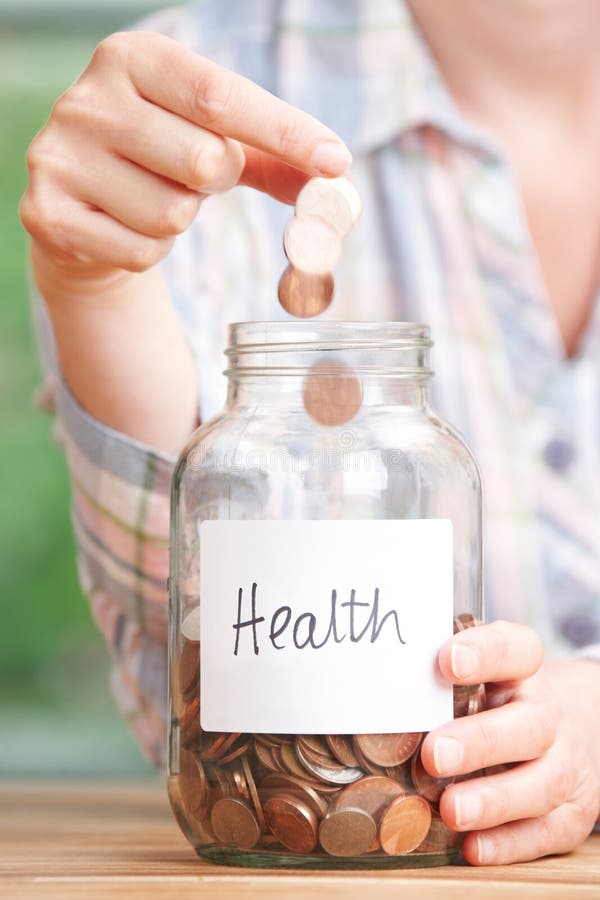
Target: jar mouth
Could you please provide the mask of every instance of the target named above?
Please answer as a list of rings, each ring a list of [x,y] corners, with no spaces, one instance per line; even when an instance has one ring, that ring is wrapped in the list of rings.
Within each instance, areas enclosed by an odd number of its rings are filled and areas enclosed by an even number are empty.
[[[230,366],[223,372],[232,380],[269,376],[280,377],[303,377],[309,372],[333,376],[347,373],[351,369],[362,377],[395,378],[426,380],[433,374],[429,366],[429,349],[432,345],[429,326],[421,323],[401,322],[379,322],[317,321],[301,320],[297,321],[238,322],[229,325],[229,346],[225,352]]]
[[[321,352],[326,350],[409,349],[427,349],[432,346],[429,326],[422,323],[388,321],[389,322],[324,321],[303,320],[291,321],[236,322],[229,325],[229,346],[225,352],[228,357],[245,354],[309,351]]]

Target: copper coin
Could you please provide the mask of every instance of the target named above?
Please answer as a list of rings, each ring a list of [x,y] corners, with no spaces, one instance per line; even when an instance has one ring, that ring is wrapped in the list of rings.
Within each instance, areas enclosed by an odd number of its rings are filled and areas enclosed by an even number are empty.
[[[281,793],[267,799],[263,808],[267,826],[275,837],[286,847],[293,852],[301,854],[311,853],[317,845],[318,829],[318,820],[313,810],[305,803],[297,797],[289,794]]]
[[[261,783],[261,790],[273,790],[280,791],[300,797],[320,817],[324,816],[327,812],[328,806],[327,802],[304,780],[295,776],[276,773],[272,773],[264,778]]]
[[[334,280],[331,273],[319,274],[308,274],[289,265],[281,276],[278,287],[278,298],[281,306],[289,313],[297,317],[312,317],[321,313],[330,305],[334,292]]]
[[[437,805],[446,787],[455,782],[454,777],[446,778],[437,778],[429,774],[424,767],[421,759],[420,748],[411,759],[411,774],[412,780],[417,791],[431,803]]]
[[[331,225],[324,220],[316,216],[296,215],[290,220],[285,228],[283,242],[286,256],[293,267],[311,275],[322,275],[332,272],[341,257],[342,247],[340,236]]]
[[[377,830],[375,822],[369,814],[360,808],[341,808],[330,811],[322,821],[319,828],[319,838],[322,848],[329,854],[333,856],[344,857],[358,856],[369,851],[375,839]]]
[[[330,784],[345,785],[355,782],[364,775],[362,769],[350,767],[340,767],[337,764],[335,768],[321,765],[314,762],[306,757],[300,746],[296,746],[296,751],[298,758],[302,764],[311,774],[315,775],[318,779]]]
[[[352,740],[351,736],[347,735],[328,735],[324,738],[330,750],[337,759],[346,766],[353,767],[359,767],[359,762],[353,749]]]
[[[181,740],[182,745],[187,748],[196,747],[201,738],[202,732],[200,725],[200,701],[197,695],[193,699],[185,708],[180,720]]]
[[[295,747],[288,745],[283,745],[280,752],[281,760],[285,768],[291,774],[300,777],[305,777],[306,771],[301,765],[296,756]]]
[[[258,793],[251,766],[246,755],[241,756],[241,764],[252,803],[255,810],[258,822],[262,832],[266,831],[266,825],[261,802]]]
[[[178,662],[179,692],[187,699],[199,690],[199,643],[184,640],[182,650]]]
[[[220,748],[226,741],[229,736],[225,733],[221,733],[205,732],[202,739],[202,746],[200,747],[198,755],[204,761],[212,761],[218,757]]]
[[[300,748],[304,756],[314,764],[323,766],[332,769],[340,769],[345,768],[343,763],[340,763],[338,759],[331,754],[325,742],[319,738],[318,740],[310,739],[305,736],[298,736],[295,743],[295,748]]]
[[[389,767],[380,766],[371,761],[363,754],[355,740],[353,738],[353,747],[360,769],[361,767],[366,774],[388,777],[388,773]]]
[[[254,747],[256,755],[260,763],[268,770],[272,772],[276,772],[280,771],[280,768],[273,756],[273,748],[269,747],[257,742],[255,737]]]
[[[318,177],[310,179],[299,192],[295,206],[295,215],[318,216],[326,221],[343,238],[350,230],[360,215],[361,203],[358,193],[352,182],[343,176],[336,178],[326,178]]]
[[[421,844],[429,831],[432,815],[429,803],[422,797],[415,795],[405,795],[397,798],[387,807],[382,816],[379,828],[379,837],[382,848],[388,855],[397,855],[411,852]]]
[[[204,768],[191,751],[181,750],[179,763],[180,769],[178,777],[181,800],[184,807],[190,814],[197,815],[205,808],[207,797],[207,783]]]
[[[478,621],[472,613],[462,613],[454,618],[454,632],[455,634],[459,632],[478,625]]]
[[[200,607],[198,605],[187,614],[184,618],[181,625],[181,631],[186,640],[196,643],[200,641]]]
[[[439,814],[433,812],[429,830],[424,840],[418,847],[418,852],[439,853],[457,847],[461,841],[461,834],[455,832],[446,826]]]
[[[233,844],[242,849],[250,849],[254,847],[260,837],[261,833],[257,820],[247,803],[240,799],[227,797],[217,801],[211,811],[211,824],[217,839],[223,843]]]
[[[384,810],[389,806],[390,802],[400,796],[404,796],[404,792],[398,783],[389,778],[380,776],[366,776],[344,789],[334,802],[334,808],[359,808],[368,813],[377,823]]]
[[[239,743],[225,755],[219,757],[219,764],[224,765],[240,758],[247,752],[251,744],[250,739],[246,739]]]
[[[303,394],[304,405],[307,413],[318,424],[332,426],[343,424],[353,418],[361,407],[363,393],[360,378],[349,366],[340,362],[319,362],[312,366],[305,380]]]
[[[367,734],[355,735],[354,740],[355,744],[368,759],[380,766],[398,766],[410,758],[421,741],[422,733],[399,733],[397,734]]]

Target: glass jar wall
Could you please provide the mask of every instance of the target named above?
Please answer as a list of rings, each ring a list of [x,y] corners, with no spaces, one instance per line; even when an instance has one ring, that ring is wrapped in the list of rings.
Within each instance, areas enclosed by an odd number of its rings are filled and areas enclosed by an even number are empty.
[[[227,407],[195,433],[181,455],[173,482],[170,593],[170,686],[169,795],[178,822],[199,856],[229,864],[282,867],[389,867],[444,864],[456,856],[460,839],[439,818],[439,799],[448,782],[431,777],[420,762],[420,745],[434,718],[470,715],[483,707],[483,688],[441,688],[427,654],[454,631],[476,625],[482,618],[481,489],[477,465],[461,437],[429,407],[429,329],[409,323],[302,322],[242,323],[230,327]]]

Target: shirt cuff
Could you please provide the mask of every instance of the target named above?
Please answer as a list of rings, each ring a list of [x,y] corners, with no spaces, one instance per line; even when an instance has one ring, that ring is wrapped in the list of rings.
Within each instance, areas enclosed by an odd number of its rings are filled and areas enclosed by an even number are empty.
[[[150,447],[99,422],[81,407],[58,374],[56,381],[56,400],[60,426],[60,437],[69,465],[73,493],[72,518],[78,549],[78,561],[82,586],[88,595],[100,591],[113,597],[125,615],[131,618],[154,639],[164,643],[167,635],[167,585],[169,558],[170,483],[177,458]]]

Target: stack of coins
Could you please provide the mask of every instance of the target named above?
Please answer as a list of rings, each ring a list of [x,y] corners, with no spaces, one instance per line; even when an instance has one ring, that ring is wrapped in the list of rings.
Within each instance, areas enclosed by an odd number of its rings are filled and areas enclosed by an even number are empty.
[[[182,646],[173,674],[174,710],[182,709],[177,719],[179,754],[178,773],[171,774],[170,791],[177,818],[198,849],[208,846],[243,851],[254,849],[301,856],[360,858],[372,855],[392,857],[413,854],[453,854],[461,837],[446,827],[439,814],[439,802],[444,790],[455,779],[437,779],[426,772],[420,757],[422,733],[387,734],[321,735],[210,733],[201,730],[199,687],[199,616],[197,608],[182,622]],[[478,686],[455,688],[455,716],[478,712],[484,705],[483,690]],[[454,633],[478,624],[474,617],[467,613],[454,619]]]
[[[357,220],[361,210],[360,198],[353,184],[345,177],[333,178],[313,178],[306,183],[297,196],[294,215],[285,229],[283,243],[289,265],[281,277],[278,290],[279,301],[285,310],[296,317],[311,317],[322,313],[331,302],[334,291],[333,270],[341,258],[343,240]]]

